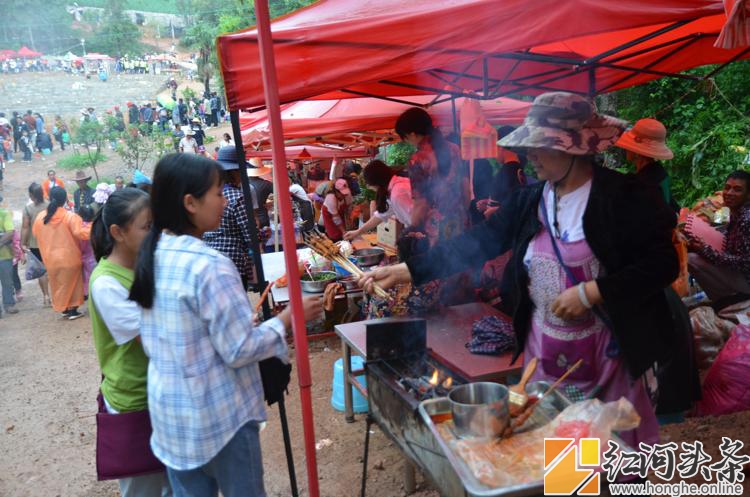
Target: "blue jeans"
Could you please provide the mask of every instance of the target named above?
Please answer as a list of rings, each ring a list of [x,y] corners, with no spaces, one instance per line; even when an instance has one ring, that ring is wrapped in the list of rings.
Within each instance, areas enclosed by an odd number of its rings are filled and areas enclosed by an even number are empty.
[[[252,421],[244,425],[224,447],[208,463],[195,469],[183,471],[174,470],[168,467],[167,472],[172,488],[174,497],[216,497],[219,489],[224,497],[266,497],[263,481],[263,471],[258,422]]]

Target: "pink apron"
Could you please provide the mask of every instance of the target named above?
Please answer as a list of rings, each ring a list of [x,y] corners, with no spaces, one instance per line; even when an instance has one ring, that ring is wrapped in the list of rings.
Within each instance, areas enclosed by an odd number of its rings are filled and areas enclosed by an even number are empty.
[[[540,363],[532,380],[555,381],[573,364],[581,358],[585,363],[566,380],[566,386],[572,385],[585,395],[591,394],[602,401],[614,401],[624,396],[633,404],[641,418],[641,424],[637,429],[621,433],[621,439],[637,450],[640,441],[651,444],[658,443],[658,423],[643,379],[631,380],[624,361],[621,357],[607,357],[607,348],[611,340],[611,332],[593,312],[587,312],[580,318],[573,321],[565,321],[555,316],[550,310],[551,305],[560,293],[573,285],[558,261],[547,230],[541,230],[532,240],[533,248],[529,271],[529,292],[534,305],[530,330],[525,345],[525,362],[536,356]],[[579,281],[587,281],[597,278],[602,271],[601,265],[585,240],[569,243],[557,241],[562,259]]]

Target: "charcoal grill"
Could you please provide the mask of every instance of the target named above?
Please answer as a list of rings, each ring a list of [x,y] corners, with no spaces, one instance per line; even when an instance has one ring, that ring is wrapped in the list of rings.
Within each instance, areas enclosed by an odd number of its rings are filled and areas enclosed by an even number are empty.
[[[466,383],[465,379],[430,355],[426,342],[426,320],[406,318],[370,324],[366,326],[367,353],[365,365],[365,373],[367,380],[367,393],[370,411],[367,417],[361,492],[362,497],[366,496],[367,466],[370,428],[374,422],[401,450],[413,466],[417,466],[443,495],[452,497],[466,495],[462,484],[430,430],[421,419],[418,408],[422,400],[447,396],[450,381],[454,385]],[[413,468],[410,476],[407,468],[406,491],[414,491]],[[430,383],[434,377],[438,380]]]

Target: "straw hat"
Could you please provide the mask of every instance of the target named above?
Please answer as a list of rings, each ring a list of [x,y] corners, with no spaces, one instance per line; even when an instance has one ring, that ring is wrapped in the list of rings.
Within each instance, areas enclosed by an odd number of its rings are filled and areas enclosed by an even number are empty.
[[[559,150],[572,155],[591,155],[602,152],[615,143],[626,128],[626,121],[597,113],[594,103],[586,97],[566,92],[548,92],[536,97],[525,119],[524,124],[497,142],[503,148],[539,148]]]
[[[636,153],[640,155],[660,160],[669,160],[673,158],[674,154],[666,144],[667,131],[664,125],[658,120],[649,118],[638,120],[631,129],[625,132],[615,145],[626,150]]]
[[[74,181],[78,182],[79,181],[87,181],[91,180],[91,175],[86,175],[85,171],[79,170],[77,172],[76,170]]]

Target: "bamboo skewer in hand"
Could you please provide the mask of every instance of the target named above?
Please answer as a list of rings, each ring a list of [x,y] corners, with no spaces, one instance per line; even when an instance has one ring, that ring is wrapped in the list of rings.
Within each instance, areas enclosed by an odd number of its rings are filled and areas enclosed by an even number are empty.
[[[348,259],[339,253],[339,248],[326,236],[316,230],[304,234],[305,242],[313,251],[330,260],[335,262],[340,265],[346,270],[354,275],[361,277],[364,273],[361,269]],[[387,300],[391,299],[390,295],[383,289],[379,286],[375,284],[374,291],[377,296]]]

